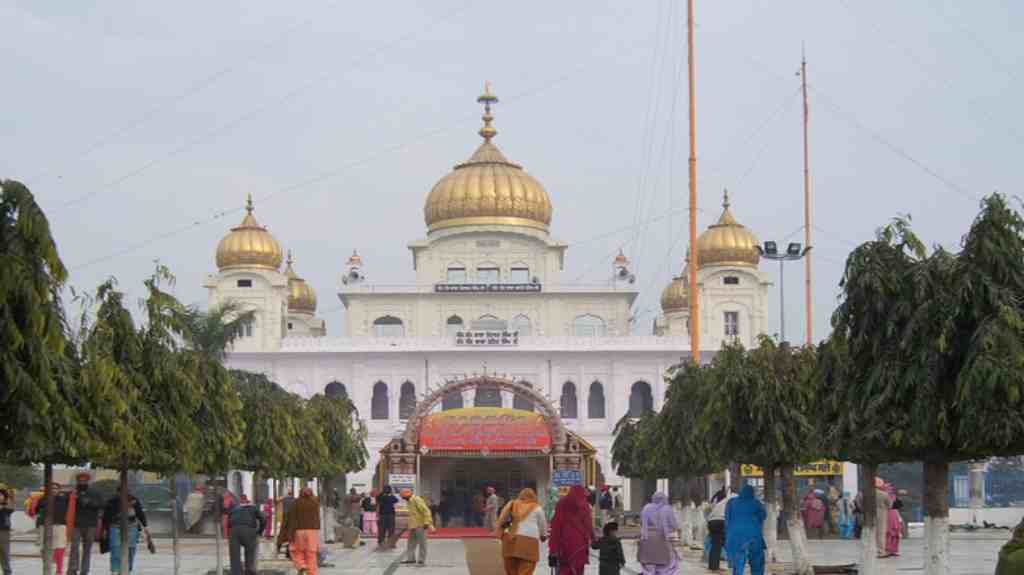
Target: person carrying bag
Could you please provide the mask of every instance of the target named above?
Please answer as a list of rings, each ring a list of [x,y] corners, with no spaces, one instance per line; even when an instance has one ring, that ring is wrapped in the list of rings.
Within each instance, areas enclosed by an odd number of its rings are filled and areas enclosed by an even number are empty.
[[[506,575],[532,575],[540,556],[540,543],[546,540],[547,526],[544,510],[538,503],[536,494],[531,488],[524,488],[518,497],[504,506],[497,518],[495,536],[502,541],[502,554]]]

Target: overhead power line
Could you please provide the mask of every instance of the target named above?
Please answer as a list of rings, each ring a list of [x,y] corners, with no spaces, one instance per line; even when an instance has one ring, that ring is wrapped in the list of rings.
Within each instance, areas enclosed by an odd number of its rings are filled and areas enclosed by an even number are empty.
[[[124,174],[106,182],[91,191],[65,202],[58,211],[76,206],[100,194],[116,187],[128,180],[145,172],[154,167],[222,134],[227,132],[266,111],[283,104],[301,95],[311,88],[332,77],[341,71],[350,71],[360,65],[368,63],[382,53],[455,16],[470,7],[472,3],[465,3],[455,10],[451,11],[419,28],[413,30],[367,52],[351,61],[348,66],[319,75],[315,78],[253,108],[195,137],[148,161]]]

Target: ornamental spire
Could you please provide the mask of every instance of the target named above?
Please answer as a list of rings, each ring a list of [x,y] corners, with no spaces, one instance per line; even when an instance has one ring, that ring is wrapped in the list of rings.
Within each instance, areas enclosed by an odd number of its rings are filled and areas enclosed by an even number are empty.
[[[491,112],[491,105],[499,102],[499,100],[492,92],[490,81],[486,81],[483,93],[477,98],[477,102],[484,104],[484,113],[481,118],[485,124],[478,132],[488,143],[497,133],[497,131],[491,124],[494,118]]]
[[[254,206],[252,196],[252,194],[248,192],[247,197],[246,206],[246,210],[248,214],[252,214],[254,210]]]

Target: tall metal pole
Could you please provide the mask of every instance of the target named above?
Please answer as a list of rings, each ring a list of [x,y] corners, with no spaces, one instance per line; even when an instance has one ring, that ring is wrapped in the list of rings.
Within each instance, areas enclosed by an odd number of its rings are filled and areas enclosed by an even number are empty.
[[[697,257],[697,234],[696,157],[695,102],[694,47],[693,37],[694,33],[693,18],[693,0],[688,0],[687,13],[687,29],[689,104],[689,235],[689,306],[691,358],[694,363],[700,363],[700,338],[699,295],[697,289],[697,273],[699,265]]]
[[[801,78],[803,101],[803,150],[804,172],[804,212],[805,248],[811,247],[811,232],[812,228],[811,215],[811,200],[809,166],[809,155],[808,134],[809,112],[807,89],[807,78],[805,54],[802,48]],[[812,265],[809,251],[805,256],[805,343],[809,346],[813,344],[812,289]]]
[[[780,342],[786,342],[785,331],[785,309],[784,286],[784,267],[785,259],[779,259],[780,273],[779,277],[780,287]]]

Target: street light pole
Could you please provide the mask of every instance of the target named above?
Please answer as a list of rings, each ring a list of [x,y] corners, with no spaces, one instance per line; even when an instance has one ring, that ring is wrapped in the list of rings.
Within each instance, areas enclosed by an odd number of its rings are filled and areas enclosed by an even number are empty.
[[[758,246],[758,250],[761,256],[767,259],[778,261],[780,269],[779,279],[780,297],[780,341],[786,342],[785,327],[785,307],[784,284],[784,263],[787,261],[794,261],[802,259],[807,255],[811,248],[802,246],[798,243],[789,243],[785,252],[780,253],[778,249],[778,243],[774,241],[766,241],[763,246]]]

